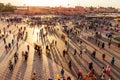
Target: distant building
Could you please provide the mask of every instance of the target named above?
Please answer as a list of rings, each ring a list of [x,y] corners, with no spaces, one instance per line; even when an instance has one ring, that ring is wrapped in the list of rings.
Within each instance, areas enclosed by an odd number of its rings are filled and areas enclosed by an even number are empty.
[[[80,6],[75,6],[74,8],[72,7],[67,7],[69,8],[63,7],[59,6],[61,7],[49,7],[35,6],[18,6],[16,7],[15,8],[14,13],[17,14],[58,14],[73,15],[82,14],[86,13],[90,13],[103,12],[103,13],[108,12],[118,12],[118,10],[114,8],[110,7],[111,8],[98,7],[100,8],[93,7],[89,7],[85,8]]]

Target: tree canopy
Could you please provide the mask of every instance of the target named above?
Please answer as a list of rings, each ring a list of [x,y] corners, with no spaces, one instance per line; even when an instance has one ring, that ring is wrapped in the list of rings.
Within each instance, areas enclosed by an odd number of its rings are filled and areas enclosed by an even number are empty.
[[[3,3],[0,3],[0,12],[13,12],[14,11],[14,7],[12,5],[8,4],[4,5]]]

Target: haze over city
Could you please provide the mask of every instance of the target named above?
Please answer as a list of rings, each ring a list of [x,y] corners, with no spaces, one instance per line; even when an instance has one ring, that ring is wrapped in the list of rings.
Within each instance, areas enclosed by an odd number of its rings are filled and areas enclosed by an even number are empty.
[[[70,7],[78,6],[78,5],[86,7],[92,6],[97,7],[101,7],[99,6],[106,7],[111,7],[120,8],[120,4],[119,6],[120,2],[120,0],[0,0],[0,3],[6,3],[4,4],[11,3],[12,5],[19,6],[24,6],[22,5],[27,6],[49,6],[53,7],[57,6]]]

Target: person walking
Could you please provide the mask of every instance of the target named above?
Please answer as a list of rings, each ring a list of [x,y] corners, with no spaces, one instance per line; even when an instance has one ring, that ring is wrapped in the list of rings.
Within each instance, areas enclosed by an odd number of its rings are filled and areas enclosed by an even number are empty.
[[[71,60],[70,60],[68,64],[70,71],[72,66]]]
[[[102,54],[102,60],[105,60],[106,55],[104,54]]]
[[[27,61],[28,57],[28,53],[29,52],[25,51],[25,56],[24,54],[25,58],[25,61]]]
[[[13,46],[14,44],[14,40],[13,38],[11,43],[12,43]]]
[[[57,41],[55,41],[55,46],[57,46]]]
[[[4,44],[6,44],[6,40],[7,39],[3,38]]]
[[[64,48],[63,53],[63,57],[65,57],[66,52]]]
[[[92,70],[93,68],[93,63],[91,61],[89,64],[89,69]]]
[[[12,71],[13,71],[13,65],[11,60],[9,60],[9,70]]]
[[[18,55],[16,51],[14,55],[14,59],[15,65],[18,59]]]
[[[115,61],[114,57],[112,57],[111,63],[113,66]]]
[[[27,49],[29,52],[30,47],[31,46],[27,45]]]
[[[98,41],[98,48],[100,45],[100,41]]]
[[[77,77],[78,75],[77,80],[79,80],[83,79],[83,76],[81,70],[79,70],[77,75]]]
[[[6,53],[8,50],[8,46],[6,44],[5,47]]]
[[[11,43],[8,43],[9,50],[11,47]]]
[[[102,49],[104,49],[105,45],[104,41],[102,44]]]

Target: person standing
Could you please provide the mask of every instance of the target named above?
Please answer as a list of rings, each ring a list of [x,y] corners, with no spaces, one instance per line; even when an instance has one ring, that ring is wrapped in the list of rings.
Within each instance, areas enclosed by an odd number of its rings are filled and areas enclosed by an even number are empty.
[[[61,75],[64,76],[64,69],[62,67],[61,71]]]
[[[6,40],[7,39],[3,38],[4,44],[6,44]]]
[[[74,54],[75,56],[77,52],[75,48],[74,50]]]
[[[13,46],[14,44],[14,40],[13,38],[11,43],[12,43]]]
[[[111,68],[110,70],[110,65],[107,65],[106,72],[107,75],[110,76]]]
[[[114,57],[112,57],[111,63],[113,66],[115,61]]]

